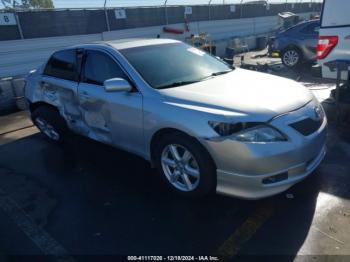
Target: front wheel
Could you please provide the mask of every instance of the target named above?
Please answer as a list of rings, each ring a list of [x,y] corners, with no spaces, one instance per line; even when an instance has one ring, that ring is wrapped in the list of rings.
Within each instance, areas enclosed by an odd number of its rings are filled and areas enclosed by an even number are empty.
[[[199,142],[192,138],[182,134],[171,134],[161,138],[155,149],[156,166],[166,184],[173,190],[181,195],[197,197],[207,195],[215,189],[216,181],[216,170],[212,160],[208,153]]]

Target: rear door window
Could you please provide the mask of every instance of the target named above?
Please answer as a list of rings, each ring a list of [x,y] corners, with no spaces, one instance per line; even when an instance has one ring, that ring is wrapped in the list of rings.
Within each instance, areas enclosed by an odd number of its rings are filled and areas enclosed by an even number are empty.
[[[82,80],[83,82],[98,85],[103,85],[104,81],[109,79],[116,78],[122,78],[127,80],[127,78],[123,71],[117,63],[110,57],[106,54],[102,52],[90,50],[87,50],[86,53],[85,63],[83,73],[84,71]]]
[[[47,64],[44,71],[44,74],[50,76],[62,79],[73,81],[78,81],[77,59],[76,55],[76,51],[75,49],[71,49],[69,50],[64,50],[56,52],[52,55]]]

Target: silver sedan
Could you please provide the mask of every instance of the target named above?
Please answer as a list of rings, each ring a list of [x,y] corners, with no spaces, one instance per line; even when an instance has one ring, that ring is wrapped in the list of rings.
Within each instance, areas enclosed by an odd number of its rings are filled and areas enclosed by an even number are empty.
[[[29,103],[33,121],[51,141],[64,142],[73,132],[136,154],[150,161],[170,188],[183,195],[190,196],[201,196],[213,192],[249,199],[257,199],[282,192],[309,175],[320,163],[325,155],[326,127],[327,121],[322,107],[309,90],[294,81],[270,75],[235,68],[200,50],[178,41],[165,39],[143,40],[132,39],[76,46],[55,52],[45,65],[29,75],[27,79],[26,96]]]

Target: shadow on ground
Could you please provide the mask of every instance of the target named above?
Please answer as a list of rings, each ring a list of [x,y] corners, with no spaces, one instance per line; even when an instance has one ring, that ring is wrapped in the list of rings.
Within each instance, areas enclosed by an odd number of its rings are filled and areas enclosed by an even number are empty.
[[[39,217],[48,232],[73,254],[175,254],[212,253],[244,220],[262,202],[251,202],[220,196],[213,196],[198,200],[191,200],[179,197],[168,191],[159,178],[146,161],[135,156],[83,138],[78,138],[73,142],[63,147],[47,142],[38,134],[0,147],[1,185],[7,184],[6,192],[17,192],[19,202],[29,215]],[[44,193],[34,199],[30,199],[30,188],[39,189]],[[34,185],[28,188],[27,183]],[[25,254],[31,250],[23,250]],[[51,203],[55,203],[54,209]]]

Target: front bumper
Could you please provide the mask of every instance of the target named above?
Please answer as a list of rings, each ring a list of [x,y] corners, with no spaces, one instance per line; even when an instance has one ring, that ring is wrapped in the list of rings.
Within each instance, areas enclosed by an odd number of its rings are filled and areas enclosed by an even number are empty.
[[[306,177],[314,171],[321,162],[326,153],[327,120],[324,116],[322,123],[318,129],[310,135],[306,136],[302,134],[289,125],[308,117],[312,117],[314,102],[310,102],[307,106],[295,111],[280,116],[270,121],[269,124],[275,127],[289,137],[287,142],[265,143],[242,143],[229,138],[222,138],[221,140],[209,139],[202,142],[212,156],[217,167],[217,193],[248,199],[256,199],[270,196],[286,190],[293,185]]]
[[[216,189],[217,193],[232,196],[234,196],[246,199],[258,199],[274,195],[282,192],[304,179],[316,169],[323,159],[326,153],[326,146],[324,145],[318,156],[312,161],[308,163],[303,163],[285,170],[282,170],[276,173],[254,176],[231,173],[221,170],[217,170],[217,187]],[[280,174],[284,174],[288,174],[288,178],[279,182],[268,184],[263,183],[264,179]]]

